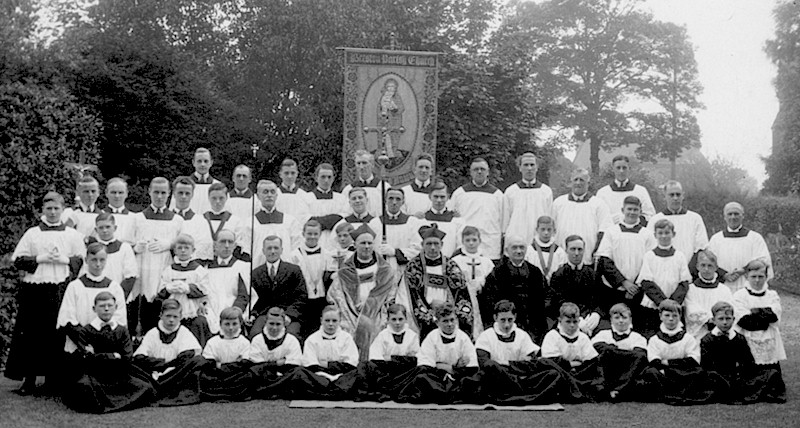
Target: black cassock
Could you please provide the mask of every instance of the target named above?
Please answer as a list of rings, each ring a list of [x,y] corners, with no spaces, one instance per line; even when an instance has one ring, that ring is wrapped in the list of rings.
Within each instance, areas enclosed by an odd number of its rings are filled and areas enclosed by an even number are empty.
[[[487,400],[493,403],[504,405],[548,404],[558,402],[562,396],[569,393],[570,385],[565,373],[548,359],[538,359],[534,357],[531,361],[510,361],[508,365],[502,365],[491,359],[489,353],[479,349],[477,353],[481,370],[482,391]]]
[[[746,338],[737,332],[732,339],[725,334],[717,335],[709,333],[701,339],[701,363],[711,379],[715,393],[714,401],[733,404],[742,404],[760,402],[784,403],[786,399],[786,389],[779,364],[763,365],[756,365]]]
[[[202,401],[216,401],[223,402],[246,401],[252,397],[256,376],[251,370],[252,362],[245,360],[222,364],[217,368],[215,360],[209,360],[200,373],[199,382],[199,388]]]
[[[383,402],[397,399],[399,392],[413,380],[413,375],[417,365],[416,357],[410,356],[392,356],[391,361],[373,360],[361,362],[357,367],[354,381],[347,395],[358,401],[372,401]]]
[[[443,369],[425,365],[420,365],[408,372],[408,378],[397,395],[396,402],[447,404],[480,403],[485,402],[485,398],[481,390],[480,372],[478,367],[453,367],[452,375]]]
[[[636,381],[644,370],[648,367],[647,353],[645,349],[639,348],[634,348],[630,350],[621,349],[614,344],[604,343],[595,343],[594,346],[600,355],[596,358],[602,371],[604,390],[608,392],[617,391],[616,401],[625,401],[633,398],[632,395]]]
[[[321,400],[342,400],[351,398],[349,394],[356,380],[357,371],[355,366],[343,362],[336,361],[330,362],[326,368],[317,365],[306,367],[298,367],[291,371],[282,382],[286,387],[291,398],[298,399]],[[319,372],[334,376],[341,375],[334,379],[318,374]]]
[[[97,413],[106,413],[150,405],[156,399],[156,391],[149,375],[131,362],[132,346],[131,340],[127,327],[118,325],[112,330],[111,326],[105,326],[98,330],[90,324],[78,328],[79,342],[75,342],[80,349],[71,355],[72,369],[77,369],[77,381],[65,386],[63,401],[68,407],[80,412]],[[85,351],[87,344],[92,346],[93,354]],[[114,353],[119,354],[121,358],[116,358]]]
[[[134,356],[134,363],[147,373],[159,372],[164,373],[167,369],[172,368],[169,372],[161,375],[158,379],[152,380],[156,386],[157,398],[156,405],[164,407],[188,405],[200,403],[201,399],[199,387],[199,379],[201,370],[210,363],[204,358],[195,354],[193,350],[182,351],[175,359],[166,363],[164,359],[150,357],[143,355]],[[167,334],[159,330],[160,339],[163,343],[168,344],[175,340],[179,331]]]
[[[517,316],[516,321],[517,326],[529,333],[534,343],[541,343],[547,328],[545,308],[545,289],[546,279],[537,267],[524,261],[521,267],[514,266],[508,257],[504,257],[500,263],[487,275],[484,287],[478,298],[485,329],[492,327],[493,321],[490,315],[494,313],[494,304],[503,299],[509,300],[515,304]]]

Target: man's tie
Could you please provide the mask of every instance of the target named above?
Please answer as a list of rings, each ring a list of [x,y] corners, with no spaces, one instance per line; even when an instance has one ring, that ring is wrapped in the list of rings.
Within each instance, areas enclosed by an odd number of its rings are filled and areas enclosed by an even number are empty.
[[[274,280],[276,275],[275,266],[271,264],[269,272],[270,279]]]

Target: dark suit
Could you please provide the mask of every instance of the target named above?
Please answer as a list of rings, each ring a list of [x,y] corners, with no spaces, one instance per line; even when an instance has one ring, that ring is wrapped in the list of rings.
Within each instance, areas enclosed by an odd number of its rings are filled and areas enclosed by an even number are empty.
[[[493,324],[494,305],[501,300],[509,300],[515,304],[517,317],[516,322],[517,326],[530,334],[535,343],[541,343],[546,332],[545,295],[546,280],[539,268],[523,260],[522,267],[515,267],[508,257],[503,257],[501,263],[497,265],[487,277],[482,293],[478,298],[484,326],[489,329]]]
[[[308,293],[303,275],[299,266],[281,260],[276,271],[275,280],[269,277],[268,264],[261,265],[253,271],[252,285],[257,294],[258,299],[252,309],[253,314],[256,318],[250,332],[251,339],[262,331],[266,323],[267,313],[270,308],[278,307],[284,310],[286,315],[290,317],[292,321],[287,327],[287,332],[300,337],[302,320],[304,307],[308,297]]]

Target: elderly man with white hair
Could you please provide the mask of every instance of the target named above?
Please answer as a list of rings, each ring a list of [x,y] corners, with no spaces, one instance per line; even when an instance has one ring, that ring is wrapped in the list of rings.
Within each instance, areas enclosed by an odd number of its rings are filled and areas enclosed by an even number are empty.
[[[730,202],[724,206],[723,212],[726,225],[725,229],[713,235],[708,244],[708,249],[717,255],[719,268],[725,271],[722,279],[733,293],[744,287],[747,283],[744,268],[750,261],[759,259],[769,267],[772,267],[772,260],[766,243],[762,235],[743,226],[744,214],[744,207],[737,202]],[[768,268],[768,278],[772,278],[774,274],[771,268]]]
[[[501,300],[508,300],[514,303],[517,309],[516,325],[530,334],[535,343],[541,343],[547,328],[547,323],[545,313],[545,289],[547,282],[540,269],[525,260],[525,255],[529,243],[520,236],[511,235],[506,237],[504,249],[506,255],[487,277],[481,294],[478,298],[485,328],[490,328],[493,322],[491,315],[495,304]]]
[[[567,237],[571,235],[579,235],[585,243],[584,264],[594,264],[593,257],[597,244],[601,239],[604,231],[613,225],[612,217],[608,207],[604,201],[589,192],[590,176],[588,170],[580,168],[573,171],[570,178],[571,190],[568,194],[559,196],[552,204],[552,216],[556,223],[556,243],[563,248],[566,248],[565,242]]]

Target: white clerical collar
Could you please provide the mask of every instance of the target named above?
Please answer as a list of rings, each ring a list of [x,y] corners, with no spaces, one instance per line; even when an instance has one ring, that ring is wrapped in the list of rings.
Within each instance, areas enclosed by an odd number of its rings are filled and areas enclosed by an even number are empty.
[[[484,183],[480,184],[476,183],[473,179],[472,184],[477,187],[482,187],[487,185],[488,183],[488,178]]]
[[[98,242],[106,246],[107,246],[116,241],[117,240],[112,238],[112,239],[108,241],[104,241],[104,240],[98,238],[97,241]]]
[[[392,214],[387,211],[388,218],[394,220],[398,219],[398,218],[401,213],[399,210],[396,214]]]
[[[543,242],[537,235],[534,239],[538,246],[547,248],[551,246],[554,243],[552,239],[551,240],[547,242]]]
[[[372,174],[366,179],[359,178],[360,181],[366,183],[371,183],[374,179],[374,174]]]
[[[106,322],[102,321],[99,317],[95,317],[90,323],[90,325],[94,328],[99,331],[100,330],[105,326],[109,326],[112,330],[116,329],[118,325],[117,321],[112,318],[110,321]]]
[[[296,183],[294,183],[290,186],[283,183],[282,182],[281,186],[286,189],[290,191],[292,191],[297,187]]]
[[[465,248],[463,249],[463,253],[465,256],[474,257],[482,257],[482,253],[480,249],[473,253],[467,252],[469,251]]]
[[[682,322],[678,322],[676,328],[672,330],[668,330],[663,322],[660,325],[660,331],[669,336],[673,336],[677,334],[682,331],[683,327],[683,323]]]
[[[581,262],[577,265],[574,264],[569,261],[567,261],[567,264],[574,270],[579,270],[583,268],[584,264],[585,263]]]
[[[767,282],[766,281],[761,289],[762,290],[757,290],[753,289],[749,283],[746,283],[744,287],[745,288],[753,293],[759,294],[759,295],[763,294],[767,291],[769,286]]]
[[[118,214],[122,213],[125,209],[125,207],[124,205],[120,207],[116,207],[109,205],[108,207],[110,208],[112,213],[114,214]]]
[[[576,338],[580,334],[580,330],[576,329],[575,333],[571,334],[571,335],[566,333],[563,329],[561,325],[558,325],[557,327],[559,334],[567,338],[571,339]]]
[[[666,246],[657,245],[657,248],[663,250],[669,250],[674,247],[672,245]]]
[[[180,323],[178,323],[174,329],[170,330],[167,329],[163,322],[164,321],[159,321],[157,326],[160,331],[166,334],[170,334],[175,332],[181,327]]]
[[[611,328],[614,334],[615,333],[619,335],[629,335],[632,331],[632,325],[625,330],[620,332],[615,329],[613,325]]]
[[[219,212],[211,210],[209,211],[212,215],[217,216],[218,216],[226,212],[224,209],[220,211]]]
[[[509,258],[509,260],[512,265],[513,266],[519,268],[523,266],[525,262],[525,260],[524,259],[518,263],[515,262]]]
[[[354,216],[359,219],[363,219],[369,215],[369,213],[366,209],[362,214],[357,214],[359,213],[353,212],[353,214]]]
[[[242,195],[246,194],[246,192],[250,189],[244,188],[246,189],[240,189],[234,188],[234,192],[238,195]]]
[[[712,329],[711,334],[715,336],[722,336],[724,333],[716,326]],[[736,334],[735,330],[731,328],[725,335],[730,339],[734,339],[736,335]]]
[[[283,326],[277,336],[272,336],[269,334],[267,326],[265,325],[263,329],[263,332],[267,339],[273,341],[278,340],[284,337],[286,333],[286,330]]]
[[[503,334],[501,331],[499,324],[496,321],[493,325],[493,328],[495,332],[498,337],[506,338],[512,335],[516,331],[517,327],[515,323],[512,326],[508,334]]]
[[[709,284],[713,284],[717,281],[718,275],[718,273],[714,271],[713,276],[711,279],[705,279],[702,275],[698,274],[698,278],[704,283]]]
[[[157,207],[151,204],[150,207],[152,211],[158,214],[162,214],[164,211],[166,207]]]
[[[221,258],[217,257],[218,264],[221,265],[229,265],[233,258],[233,255],[223,259],[224,258]]]
[[[42,218],[42,222],[47,226],[52,227],[57,227],[61,225],[63,223],[59,220],[58,222],[54,223],[52,223],[48,221],[44,218]]]
[[[441,336],[441,337],[450,340],[455,339],[456,335],[458,331],[458,327],[456,327],[452,334],[448,335],[443,332],[442,330],[437,328],[437,331],[438,329]]]
[[[100,282],[105,279],[105,276],[101,275],[100,276],[96,276],[92,274],[87,271],[85,274],[88,279],[95,282]]]
[[[537,182],[537,180],[535,178],[531,181],[525,180],[524,178],[520,181],[527,186],[534,186]]]
[[[324,194],[330,193],[332,190],[333,189],[324,190],[318,186],[317,187],[317,191]]]
[[[175,264],[181,265],[181,266],[185,267],[189,265],[189,263],[194,259],[191,257],[186,260],[181,260],[177,257],[179,256],[175,256],[173,260]]]
[[[629,224],[624,221],[624,218],[623,220],[620,224],[624,227],[630,229],[635,227],[640,224],[640,218],[637,218],[636,222],[632,224]]]
[[[206,181],[209,177],[209,173],[201,174],[197,172],[193,173],[198,180],[199,181]]]
[[[436,210],[436,209],[432,207],[431,210],[432,213],[436,215],[440,215],[444,214],[447,210],[447,208],[446,207],[441,210]]]
[[[727,231],[733,233],[739,232],[742,229],[743,225],[741,225],[737,228],[735,229],[729,228],[731,227],[726,227]]]
[[[629,179],[627,179],[624,181],[622,181],[622,182],[615,179],[614,181],[616,186],[619,187],[623,187],[625,186],[629,183]]]
[[[85,212],[94,212],[95,210],[95,204],[93,204],[90,206],[88,206],[81,202],[79,202],[79,205],[82,211]]]
[[[270,214],[274,212],[276,208],[274,205],[272,208],[268,209],[262,205],[262,211],[268,213],[266,214]]]
[[[408,331],[407,324],[404,324],[403,328],[399,331],[397,332],[392,329],[391,326],[387,325],[386,330],[393,335],[398,335],[406,333],[407,329]]]
[[[418,187],[423,188],[428,186],[431,182],[431,180],[429,179],[423,182],[417,179],[414,179],[415,183],[417,186]]]
[[[578,201],[582,201],[588,197],[588,192],[585,193],[581,195],[577,195],[573,193],[571,193],[573,200]]]

